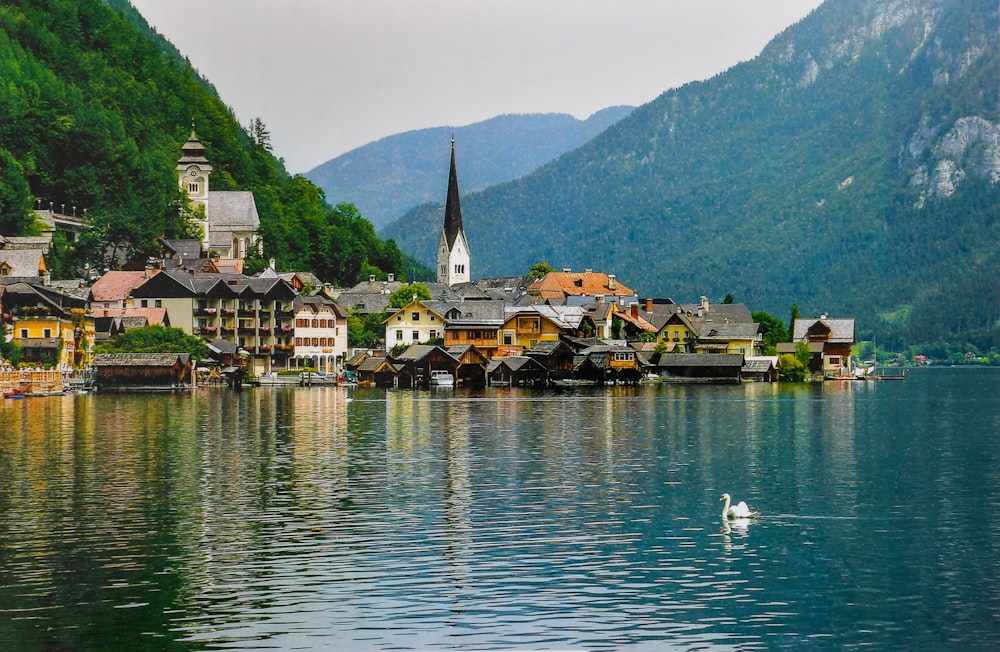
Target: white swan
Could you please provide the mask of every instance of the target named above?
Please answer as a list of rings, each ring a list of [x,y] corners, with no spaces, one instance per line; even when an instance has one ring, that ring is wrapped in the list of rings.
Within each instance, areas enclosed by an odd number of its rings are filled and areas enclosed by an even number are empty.
[[[759,512],[751,511],[745,502],[741,501],[734,506],[731,506],[731,497],[727,492],[720,497],[720,501],[724,501],[722,513],[723,518],[732,519],[742,519],[755,518]]]

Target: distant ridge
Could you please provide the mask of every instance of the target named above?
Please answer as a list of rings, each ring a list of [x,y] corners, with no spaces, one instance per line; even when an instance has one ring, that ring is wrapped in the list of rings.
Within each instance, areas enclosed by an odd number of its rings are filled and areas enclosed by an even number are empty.
[[[438,127],[406,132],[384,138],[336,157],[307,172],[305,176],[322,188],[331,203],[352,202],[372,224],[379,227],[396,219],[415,206],[430,201],[443,201],[448,172],[450,139],[454,133],[463,191],[469,192],[521,177],[566,152],[581,145],[630,113],[634,107],[618,106],[601,110],[583,121],[567,114],[538,114],[504,115],[463,127]]]

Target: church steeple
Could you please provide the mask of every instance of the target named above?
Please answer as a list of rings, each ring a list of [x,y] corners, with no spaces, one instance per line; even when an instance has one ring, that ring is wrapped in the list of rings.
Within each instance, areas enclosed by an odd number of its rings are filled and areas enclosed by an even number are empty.
[[[192,125],[192,131],[190,137],[182,147],[182,154],[175,168],[178,178],[178,183],[180,187],[186,194],[192,209],[200,210],[198,222],[202,232],[202,246],[207,252],[209,245],[209,177],[213,169],[205,155],[205,149],[198,138]]]
[[[469,248],[463,227],[457,173],[454,136],[451,143],[451,159],[446,201],[444,222],[438,256],[438,282],[450,285],[471,281]]]

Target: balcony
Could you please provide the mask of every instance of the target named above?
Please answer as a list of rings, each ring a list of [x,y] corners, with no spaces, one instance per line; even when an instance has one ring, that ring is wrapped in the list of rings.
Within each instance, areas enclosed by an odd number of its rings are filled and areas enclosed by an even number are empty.
[[[217,315],[217,309],[213,308],[198,308],[193,312],[197,316],[207,316],[211,317]]]
[[[290,310],[278,310],[276,314],[276,319],[284,321],[291,320],[294,318],[294,312]]]

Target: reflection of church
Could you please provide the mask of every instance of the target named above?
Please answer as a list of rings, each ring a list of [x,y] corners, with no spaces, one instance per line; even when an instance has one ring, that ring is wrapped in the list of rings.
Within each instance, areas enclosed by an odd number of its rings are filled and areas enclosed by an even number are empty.
[[[253,195],[250,191],[209,191],[209,178],[213,169],[205,155],[204,147],[193,132],[182,148],[183,153],[176,166],[179,186],[186,192],[203,234],[201,244],[202,251],[214,258],[241,260],[254,253],[261,253],[262,243],[256,232],[259,226],[259,218]]]

